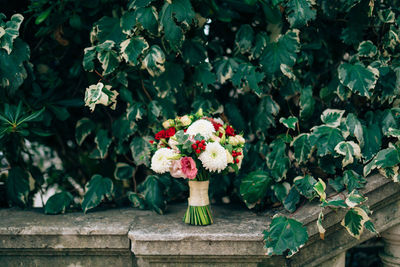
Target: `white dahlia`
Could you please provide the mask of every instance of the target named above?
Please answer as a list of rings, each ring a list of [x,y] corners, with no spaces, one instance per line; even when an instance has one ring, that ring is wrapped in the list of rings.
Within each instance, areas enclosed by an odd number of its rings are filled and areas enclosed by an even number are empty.
[[[219,143],[215,142],[213,143],[209,143],[206,145],[206,149],[200,154],[199,158],[204,168],[209,171],[215,172],[217,171],[218,173],[225,169],[227,167],[228,161],[226,151]]]
[[[188,134],[192,136],[196,136],[194,135],[199,134],[202,136],[207,140],[212,136],[215,131],[213,124],[209,121],[204,119],[199,119],[189,126],[186,132],[186,134]]]
[[[170,168],[172,163],[172,160],[178,156],[178,154],[171,149],[167,148],[159,148],[154,154],[151,160],[151,169],[157,173],[161,174],[169,171]]]

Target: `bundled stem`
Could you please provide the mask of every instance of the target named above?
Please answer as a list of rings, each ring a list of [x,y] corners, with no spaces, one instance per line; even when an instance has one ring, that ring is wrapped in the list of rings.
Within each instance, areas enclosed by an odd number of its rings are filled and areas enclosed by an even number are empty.
[[[190,196],[188,200],[189,205],[183,219],[184,222],[191,225],[209,225],[213,223],[212,215],[211,213],[208,195],[209,180],[204,181],[189,181],[190,192]]]

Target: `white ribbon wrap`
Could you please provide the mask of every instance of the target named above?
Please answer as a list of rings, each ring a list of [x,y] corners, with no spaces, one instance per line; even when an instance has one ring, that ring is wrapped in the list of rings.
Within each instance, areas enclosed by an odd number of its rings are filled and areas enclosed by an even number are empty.
[[[205,206],[209,205],[209,197],[208,195],[209,181],[189,181],[190,195],[189,199],[188,197],[188,202],[189,206]]]

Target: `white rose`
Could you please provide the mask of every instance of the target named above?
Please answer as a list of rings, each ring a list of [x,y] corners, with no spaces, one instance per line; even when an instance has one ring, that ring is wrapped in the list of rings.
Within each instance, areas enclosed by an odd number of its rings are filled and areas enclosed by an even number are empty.
[[[215,142],[220,142],[220,138],[217,136],[213,134],[210,139]]]
[[[241,145],[245,143],[245,138],[244,140],[243,136],[240,135],[236,135],[236,138],[239,144],[241,144]]]
[[[181,122],[183,126],[189,126],[192,122],[192,121],[188,115],[184,115],[186,116],[182,116],[180,119],[180,123]]]
[[[174,126],[174,121],[171,119],[164,121],[162,124],[165,129],[167,129]]]
[[[238,140],[234,137],[233,136],[229,136],[228,143],[232,145],[233,146],[237,146],[239,144]]]
[[[227,150],[226,149],[227,161],[228,165],[229,163],[233,163],[234,161],[233,157],[229,151]]]

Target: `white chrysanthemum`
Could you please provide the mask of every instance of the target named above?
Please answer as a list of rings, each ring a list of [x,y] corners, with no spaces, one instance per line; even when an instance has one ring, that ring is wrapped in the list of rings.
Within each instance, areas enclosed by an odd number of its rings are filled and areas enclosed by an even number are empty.
[[[217,171],[218,173],[225,169],[227,167],[228,161],[226,151],[219,143],[213,142],[215,143],[209,143],[206,145],[206,149],[200,154],[199,158],[202,163],[203,166],[206,170],[214,172]]]
[[[151,163],[151,169],[157,173],[163,174],[162,173],[168,172],[171,166],[173,158],[177,156],[177,155],[172,149],[164,148],[159,148],[155,153],[152,158]]]
[[[194,135],[199,134],[202,136],[207,140],[212,136],[215,131],[213,124],[210,121],[202,119],[199,119],[189,126],[186,132],[186,134],[188,134],[192,136],[196,136]]]

